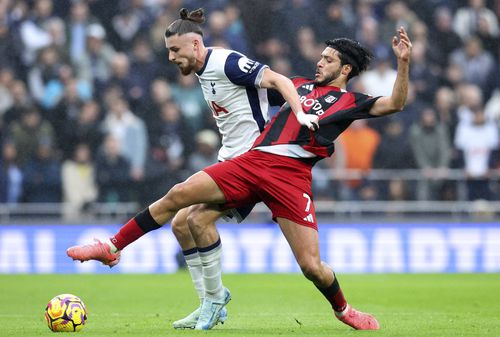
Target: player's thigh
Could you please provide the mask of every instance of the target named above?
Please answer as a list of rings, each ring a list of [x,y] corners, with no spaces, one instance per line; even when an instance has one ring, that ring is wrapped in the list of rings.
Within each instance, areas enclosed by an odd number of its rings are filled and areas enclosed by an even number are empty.
[[[297,261],[301,267],[308,266],[319,266],[321,263],[319,249],[319,240],[318,231],[313,228],[299,224],[289,219],[278,217],[277,221],[283,234],[288,242]]]
[[[174,186],[166,196],[177,206],[181,206],[182,208],[196,204],[205,203],[224,203],[226,200],[223,192],[212,178],[206,173],[202,171],[196,173],[183,182]]]
[[[187,221],[189,225],[201,225],[199,226],[215,225],[216,221],[227,213],[227,211],[222,211],[219,205],[209,204],[197,204],[189,207],[188,210]]]

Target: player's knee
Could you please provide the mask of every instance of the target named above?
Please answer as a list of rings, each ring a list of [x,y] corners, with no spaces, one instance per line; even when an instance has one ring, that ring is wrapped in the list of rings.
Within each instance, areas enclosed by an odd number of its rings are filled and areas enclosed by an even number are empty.
[[[162,206],[170,211],[177,211],[185,207],[185,205],[188,206],[187,201],[187,189],[185,183],[178,183],[172,187],[169,191],[162,199]]]
[[[171,223],[171,229],[177,239],[178,238],[188,236],[190,236],[190,232],[189,227],[185,219],[179,219],[175,216]]]

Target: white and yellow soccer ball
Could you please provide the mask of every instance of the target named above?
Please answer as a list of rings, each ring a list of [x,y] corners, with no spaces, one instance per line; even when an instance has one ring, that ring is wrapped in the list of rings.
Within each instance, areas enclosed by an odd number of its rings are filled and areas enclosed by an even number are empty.
[[[56,296],[49,301],[45,310],[45,316],[49,329],[55,332],[77,332],[84,328],[87,321],[87,310],[82,300],[77,296],[70,294],[62,294]]]

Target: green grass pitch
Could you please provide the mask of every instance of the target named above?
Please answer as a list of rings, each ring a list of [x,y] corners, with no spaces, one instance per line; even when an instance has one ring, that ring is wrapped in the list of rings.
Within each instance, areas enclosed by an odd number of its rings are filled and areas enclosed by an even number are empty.
[[[236,274],[224,276],[224,283],[232,291],[233,299],[228,306],[229,321],[208,332],[171,329],[171,323],[187,314],[195,308],[197,300],[188,274],[184,272],[167,275],[0,275],[0,336],[48,336],[53,334],[46,326],[43,315],[46,303],[54,296],[61,293],[72,293],[82,298],[89,311],[88,325],[79,334],[87,336],[237,336],[355,336],[434,336],[445,337],[474,336],[489,337],[500,336],[500,274],[339,275],[339,280],[350,303],[356,308],[373,313],[381,322],[382,330],[357,332],[333,318],[329,305],[308,281],[299,274]]]

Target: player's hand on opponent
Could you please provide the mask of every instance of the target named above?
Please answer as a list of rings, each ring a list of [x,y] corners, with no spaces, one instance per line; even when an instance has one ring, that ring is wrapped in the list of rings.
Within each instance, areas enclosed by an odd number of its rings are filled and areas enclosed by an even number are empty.
[[[411,54],[412,44],[407,34],[406,30],[402,26],[397,31],[398,35],[393,37],[392,42],[392,48],[396,57],[400,60],[405,62],[409,62]]]
[[[296,117],[299,123],[300,124],[307,127],[312,131],[317,131],[319,128],[319,118],[317,115],[313,114],[305,114],[304,112],[300,111],[296,114]]]

